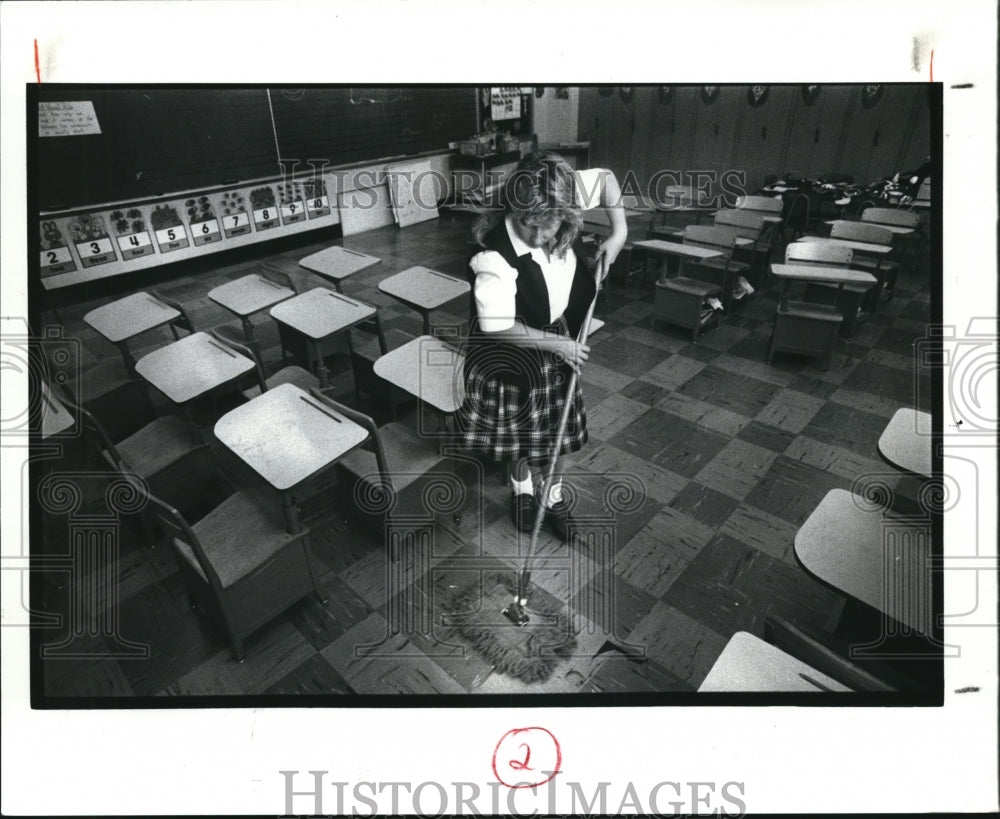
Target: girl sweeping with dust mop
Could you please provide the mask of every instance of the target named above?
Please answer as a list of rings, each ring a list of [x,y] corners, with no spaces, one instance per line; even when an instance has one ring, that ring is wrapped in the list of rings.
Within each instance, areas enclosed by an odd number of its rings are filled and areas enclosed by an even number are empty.
[[[586,418],[580,386],[566,396],[571,371],[577,372],[588,357],[589,347],[576,341],[595,295],[597,274],[602,281],[626,242],[627,230],[618,184],[612,172],[600,168],[576,173],[557,153],[537,152],[524,157],[503,188],[503,208],[480,217],[472,231],[480,248],[470,260],[469,275],[473,288],[474,305],[465,370],[466,398],[457,415],[458,439],[465,447],[505,466],[512,490],[512,518],[520,531],[531,531],[537,511],[531,469],[541,467],[554,453],[559,422],[567,397],[572,403],[559,455],[579,450],[587,440]],[[583,210],[600,205],[608,211],[613,234],[598,246],[593,267],[588,266],[579,236]],[[545,498],[546,516],[560,535],[565,535],[567,506],[562,496],[562,483],[556,480]]]

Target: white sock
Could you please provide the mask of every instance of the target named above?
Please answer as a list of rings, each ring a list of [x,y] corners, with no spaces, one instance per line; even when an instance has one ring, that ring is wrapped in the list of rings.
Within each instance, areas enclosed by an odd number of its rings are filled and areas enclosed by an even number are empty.
[[[522,480],[516,480],[511,477],[510,481],[514,494],[518,495],[523,494],[533,494],[533,483],[529,472],[528,477]]]
[[[550,509],[559,503],[563,500],[562,486],[562,482],[556,482],[551,485],[546,503],[546,507]]]

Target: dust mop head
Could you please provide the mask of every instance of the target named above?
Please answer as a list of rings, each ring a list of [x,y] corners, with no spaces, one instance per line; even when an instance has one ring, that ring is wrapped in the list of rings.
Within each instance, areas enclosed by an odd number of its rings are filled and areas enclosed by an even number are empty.
[[[488,660],[497,671],[529,683],[547,681],[561,661],[574,652],[577,638],[571,633],[568,617],[550,608],[543,602],[526,609],[530,619],[526,625],[517,626],[502,613],[514,600],[517,584],[514,574],[498,573],[484,577],[482,586],[477,582],[458,590],[445,601],[443,612],[447,625],[455,628],[463,640]]]

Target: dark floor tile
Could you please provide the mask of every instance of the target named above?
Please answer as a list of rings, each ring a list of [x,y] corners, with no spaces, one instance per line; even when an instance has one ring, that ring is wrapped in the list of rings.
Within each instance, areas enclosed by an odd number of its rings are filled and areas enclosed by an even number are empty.
[[[909,372],[876,365],[862,361],[841,385],[845,388],[868,392],[879,397],[897,402],[901,406],[912,406],[914,397],[913,374]]]
[[[835,488],[849,489],[850,481],[806,464],[779,455],[758,484],[744,499],[747,504],[796,525],[801,525],[829,491]]]
[[[673,508],[704,524],[713,528],[717,528],[722,525],[740,502],[699,483],[693,481],[668,504]]]
[[[621,391],[622,395],[633,400],[652,406],[662,399],[669,391],[664,388],[640,379],[634,381]]]
[[[763,447],[780,454],[791,444],[795,437],[793,433],[753,420],[739,432],[738,438],[752,444]]]
[[[698,399],[751,418],[756,417],[780,389],[776,385],[748,377],[739,377],[725,371],[709,365],[676,390],[681,394]]]
[[[912,358],[914,354],[914,345],[917,340],[911,331],[889,327],[883,333],[875,346],[876,348]]]
[[[669,413],[656,409],[650,409],[621,432],[612,437],[608,443],[686,477],[692,477],[722,449],[729,440],[727,436],[705,429]]]
[[[614,337],[602,339],[598,336],[591,351],[590,360],[614,371],[637,378],[662,362],[666,355],[664,351],[627,339]]]
[[[121,604],[119,620],[123,637],[149,646],[148,660],[134,660],[122,663],[121,668],[133,690],[138,696],[149,696],[157,693],[223,648],[230,645],[224,631],[200,611],[196,617],[187,604],[187,597],[180,576],[176,574],[167,579],[147,587]]]
[[[762,571],[759,564],[769,566],[772,559],[756,549],[724,535],[718,535],[704,547],[675,582],[664,597],[663,602],[726,639],[738,630],[750,630],[759,617],[754,605],[755,591],[745,578],[758,576]],[[756,609],[762,604],[758,594]]]
[[[633,630],[639,621],[649,613],[656,601],[656,597],[623,580],[615,574],[609,577],[602,573],[594,577],[571,597],[570,606],[573,611],[581,615],[591,623],[599,626],[604,632],[619,638],[624,638]]]
[[[315,654],[264,691],[265,695],[286,696],[317,695],[342,695],[356,693],[351,687],[320,654]]]
[[[803,435],[825,443],[836,444],[866,457],[877,457],[877,441],[886,427],[887,420],[880,416],[832,402],[827,402],[813,417],[809,424],[802,431]]]
[[[804,373],[800,373],[793,378],[788,385],[789,388],[818,398],[827,398],[837,389],[838,385],[833,382],[820,379]]]
[[[609,652],[609,656],[588,679],[585,689],[593,693],[612,695],[626,695],[636,693],[658,693],[695,691],[695,686],[675,676],[658,663],[647,658],[644,662],[638,663],[616,652]]]
[[[706,363],[711,362],[724,352],[724,351],[693,342],[684,346],[679,352],[688,357]]]
[[[315,649],[320,650],[339,637],[354,625],[365,619],[372,611],[371,607],[333,572],[329,572],[320,579],[328,599],[324,607],[313,593],[288,610],[286,615],[292,623],[305,637]]]

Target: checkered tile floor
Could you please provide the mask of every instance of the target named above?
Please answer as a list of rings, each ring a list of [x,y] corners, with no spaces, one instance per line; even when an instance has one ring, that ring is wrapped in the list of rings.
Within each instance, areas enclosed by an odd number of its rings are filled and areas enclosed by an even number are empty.
[[[832,368],[825,372],[792,355],[766,363],[767,340],[778,294],[767,284],[693,344],[684,331],[653,323],[650,287],[612,284],[595,313],[607,323],[592,339],[592,357],[583,373],[591,442],[567,464],[581,519],[569,544],[542,530],[530,602],[569,612],[578,648],[545,683],[526,684],[495,671],[442,621],[441,602],[449,592],[494,571],[518,569],[527,544],[508,519],[508,491],[497,472],[472,464],[461,521],[441,513],[427,545],[404,552],[397,564],[387,560],[382,534],[342,517],[329,484],[302,503],[329,605],[308,597],[249,638],[245,663],[236,663],[221,633],[188,606],[183,583],[168,548],[148,549],[132,519],[117,522],[119,558],[109,571],[85,575],[93,594],[58,571],[36,578],[41,611],[62,615],[61,624],[36,630],[37,639],[56,655],[36,665],[40,692],[57,699],[254,695],[515,694],[693,692],[734,632],[743,629],[763,637],[763,619],[771,613],[824,630],[835,626],[846,604],[843,596],[805,573],[791,549],[797,529],[831,488],[849,488],[861,474],[894,472],[877,455],[876,440],[898,406],[929,408],[929,374],[914,368],[913,346],[931,318],[926,255],[922,269],[902,272],[893,298],[838,347]],[[345,281],[344,292],[377,305],[385,328],[418,336],[421,317],[378,291],[377,281],[417,263],[463,276],[469,221],[448,217],[402,230],[386,228],[346,239],[344,246],[378,256],[383,262]],[[233,319],[206,298],[211,287],[246,273],[244,263],[163,282],[159,289],[186,304],[199,330]],[[86,372],[117,359],[118,351],[81,322],[85,313],[112,296],[45,313],[82,343],[81,364]],[[329,358],[336,396],[386,421],[386,409],[356,398],[345,347]],[[67,554],[71,520],[46,513],[35,544],[53,554]],[[325,246],[322,242],[261,259],[286,270],[305,288],[327,283],[299,267],[296,260]],[[266,364],[280,363],[276,329],[266,316],[256,318]],[[94,606],[117,613],[118,641],[90,623]],[[435,323],[464,321],[467,305],[461,300],[434,314]],[[616,651],[600,651],[608,640],[639,649],[648,660],[635,664]],[[171,340],[165,331],[138,338],[137,354]],[[82,467],[68,450],[62,460],[43,461],[45,471]],[[216,406],[198,408],[205,424],[229,406],[222,398]],[[403,406],[400,420],[417,426],[416,409]],[[97,484],[85,491],[85,505],[102,497]]]

